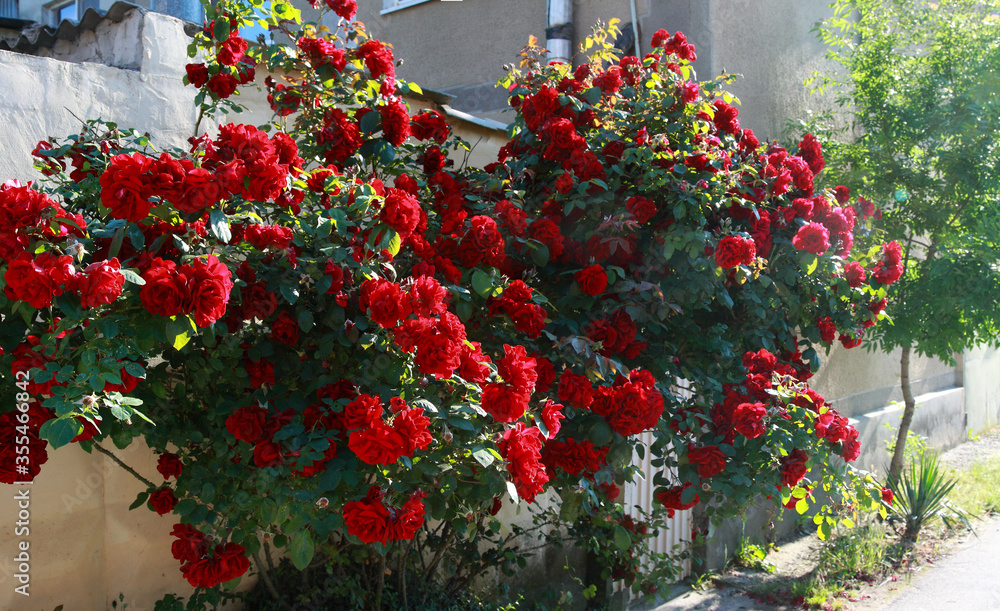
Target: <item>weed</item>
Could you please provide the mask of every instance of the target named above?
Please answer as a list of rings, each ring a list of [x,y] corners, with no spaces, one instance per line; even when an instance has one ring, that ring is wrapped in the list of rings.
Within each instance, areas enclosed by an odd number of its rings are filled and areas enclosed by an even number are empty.
[[[957,505],[961,506],[974,515],[996,514],[1000,512],[1000,456],[974,462],[971,467],[964,471],[957,473],[957,483],[951,493],[951,497]]]
[[[739,548],[735,553],[732,560],[732,564],[739,567],[769,572],[776,571],[774,564],[766,560],[767,551],[764,546],[752,543],[747,539],[742,539]]]

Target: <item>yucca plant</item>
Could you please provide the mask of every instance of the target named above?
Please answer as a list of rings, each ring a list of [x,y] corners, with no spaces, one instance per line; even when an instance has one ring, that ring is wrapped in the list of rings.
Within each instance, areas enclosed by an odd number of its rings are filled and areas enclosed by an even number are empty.
[[[887,486],[893,493],[892,510],[893,518],[904,522],[903,542],[911,544],[916,542],[919,533],[925,524],[937,518],[941,519],[949,529],[953,529],[960,522],[971,529],[970,518],[975,517],[951,503],[946,497],[959,481],[941,470],[937,455],[926,451],[917,460],[911,460],[897,478],[890,473],[887,477]]]

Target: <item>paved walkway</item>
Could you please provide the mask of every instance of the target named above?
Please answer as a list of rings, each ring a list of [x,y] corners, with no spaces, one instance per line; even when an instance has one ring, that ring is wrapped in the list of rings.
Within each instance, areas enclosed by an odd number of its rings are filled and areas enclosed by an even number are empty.
[[[856,602],[843,601],[845,611],[1000,611],[1000,518],[987,519],[974,523],[978,537],[972,537],[937,563],[923,565],[912,578],[884,584]],[[742,594],[738,589],[729,587],[701,592],[680,589],[677,597],[655,607],[649,611],[782,611],[795,609],[790,606],[773,606],[758,602]],[[645,611],[649,606],[638,605],[635,611]]]
[[[978,538],[972,537],[969,542],[935,565],[922,568],[908,585],[901,587],[898,595],[890,599],[884,611],[931,611],[948,610],[975,611],[1000,610],[1000,520],[995,519],[975,524]]]

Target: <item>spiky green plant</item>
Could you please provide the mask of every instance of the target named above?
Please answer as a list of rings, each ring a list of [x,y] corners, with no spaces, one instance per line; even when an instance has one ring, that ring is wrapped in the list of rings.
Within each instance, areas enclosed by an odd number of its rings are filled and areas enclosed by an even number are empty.
[[[948,528],[953,528],[960,522],[971,529],[970,520],[973,516],[950,502],[947,497],[958,482],[957,478],[951,477],[941,469],[937,454],[926,452],[917,460],[912,460],[897,478],[890,473],[887,478],[887,487],[893,492],[892,515],[904,523],[903,542],[914,543],[924,525],[935,519],[940,518]]]

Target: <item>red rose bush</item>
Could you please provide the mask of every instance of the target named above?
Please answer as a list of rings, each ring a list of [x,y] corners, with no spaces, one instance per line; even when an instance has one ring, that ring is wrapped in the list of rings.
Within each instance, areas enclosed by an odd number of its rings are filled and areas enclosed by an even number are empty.
[[[633,582],[638,577],[636,551],[666,515],[701,505],[713,518],[731,515],[777,487],[804,511],[806,487],[837,486],[852,504],[879,503],[882,494],[841,463],[858,457],[858,432],[806,384],[818,365],[817,348],[854,344],[883,315],[885,287],[902,274],[898,245],[875,243],[869,207],[812,187],[823,165],[821,145],[809,136],[790,149],[756,140],[719,84],[691,82],[694,49],[681,34],[656,33],[653,53],[641,59],[598,53],[577,69],[534,62],[535,48],[525,51],[525,69],[506,81],[516,113],[512,137],[487,169],[455,170],[444,153],[460,144],[439,112],[410,113],[402,96],[419,88],[396,79],[392,48],[356,30],[353,1],[326,1],[340,20],[332,41],[292,30],[288,12],[273,17],[296,47],[246,45],[237,28],[251,19],[252,7],[237,2],[206,6],[207,25],[194,41],[205,61],[185,70],[204,115],[232,108],[231,95],[263,69],[275,123],[258,127],[230,122],[191,138],[188,148],[155,153],[144,135],[94,121],[85,134],[62,142],[40,142],[34,152],[45,183],[0,185],[0,376],[16,410],[0,414],[0,440],[25,440],[31,469],[20,475],[16,453],[0,448],[0,482],[43,476],[48,449],[72,443],[107,453],[141,435],[158,454],[162,482],[149,481],[135,502],[163,515],[181,573],[198,591],[191,604],[217,604],[220,585],[268,568],[269,547],[281,547],[298,570],[349,547],[370,555],[366,570],[433,557],[457,569],[442,578],[453,589],[493,566],[514,571],[519,527],[502,524],[502,506],[527,505],[556,533],[590,541],[595,530],[615,539],[607,574]],[[640,475],[631,457],[651,451],[660,509],[636,522],[619,503],[621,488]],[[678,565],[674,557],[662,570],[648,569],[637,587],[649,588]],[[835,523],[827,507],[820,529]]]

